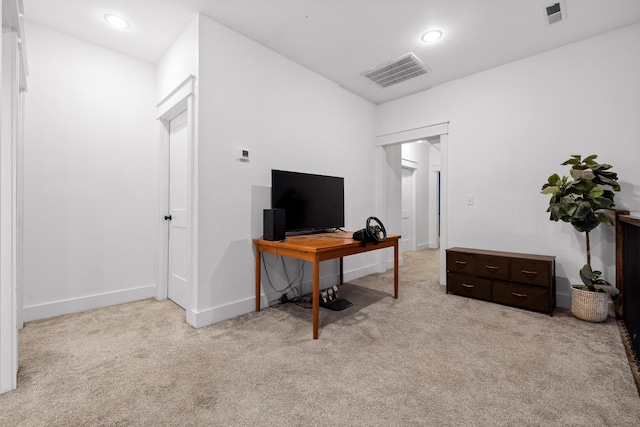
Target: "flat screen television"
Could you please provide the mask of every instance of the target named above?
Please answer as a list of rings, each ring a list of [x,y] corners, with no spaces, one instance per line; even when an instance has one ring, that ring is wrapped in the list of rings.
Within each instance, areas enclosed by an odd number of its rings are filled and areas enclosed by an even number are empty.
[[[285,209],[285,231],[290,233],[295,232],[316,232],[344,227],[344,178],[280,170],[272,170],[271,204],[273,208]]]

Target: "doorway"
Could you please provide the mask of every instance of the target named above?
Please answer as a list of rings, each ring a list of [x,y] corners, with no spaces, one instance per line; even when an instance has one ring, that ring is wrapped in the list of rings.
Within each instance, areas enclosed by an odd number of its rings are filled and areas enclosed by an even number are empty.
[[[436,124],[377,136],[378,154],[378,165],[379,171],[377,184],[381,194],[377,207],[382,216],[388,219],[389,224],[388,229],[401,231],[401,180],[402,173],[401,169],[402,146],[419,141],[427,141],[433,149],[436,149],[440,165],[425,166],[425,173],[430,174],[430,181],[439,192],[428,192],[435,195],[435,200],[429,203],[430,210],[436,211],[429,215],[429,229],[434,230],[429,238],[431,248],[439,248],[440,254],[440,283],[446,283],[446,260],[448,212],[447,193],[448,182],[447,178],[448,144],[448,121]],[[421,250],[420,242],[416,249]],[[426,239],[419,237],[419,242]]]
[[[187,323],[198,328],[198,313],[196,309],[198,301],[197,212],[197,146],[194,129],[195,125],[195,77],[190,75],[158,104],[158,119],[160,132],[159,151],[159,168],[158,183],[160,195],[157,214],[156,231],[157,240],[155,257],[156,261],[156,298],[160,300],[169,298],[185,309]]]
[[[401,181],[400,185],[401,195],[401,253],[407,251],[419,251],[439,248],[438,215],[438,206],[439,191],[438,174],[433,172],[439,169],[440,157],[438,147],[439,137],[429,140],[410,141],[399,144],[401,152]]]

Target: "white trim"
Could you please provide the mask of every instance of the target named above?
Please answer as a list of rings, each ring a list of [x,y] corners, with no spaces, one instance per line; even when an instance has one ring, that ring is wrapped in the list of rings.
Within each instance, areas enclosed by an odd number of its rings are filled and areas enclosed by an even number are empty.
[[[429,242],[430,243],[423,243],[416,245],[416,251],[421,251],[429,249],[436,249],[436,247]]]
[[[243,300],[221,306],[200,311],[190,310],[187,314],[188,319],[190,319],[189,324],[197,328],[211,325],[215,323],[235,317],[255,310],[255,297],[250,297]]]
[[[411,142],[425,139],[448,133],[448,122],[436,124],[408,130],[382,135],[376,137],[376,142],[378,146],[394,145],[400,143]]]
[[[190,267],[191,279],[190,294],[191,307],[194,311],[199,305],[199,273],[198,268],[199,264],[198,235],[198,166],[198,140],[195,128],[196,117],[194,96],[189,96],[187,110],[189,151],[188,162],[189,181],[188,184],[188,198],[190,205]],[[187,322],[193,326],[198,327],[193,323],[191,323],[194,319],[189,316],[191,310],[187,310]]]
[[[402,163],[401,168],[411,171],[410,177],[411,183],[411,210],[410,214],[411,218],[411,245],[410,250],[416,252],[417,248],[417,190],[416,185],[417,187],[416,171],[418,170],[418,163],[410,160],[402,159],[401,162]]]
[[[24,197],[24,130],[25,104],[25,92],[21,91],[19,96],[18,105],[19,110],[17,128],[17,142],[16,163],[15,167],[16,173],[16,207],[15,214],[16,240],[15,244],[16,258],[15,262],[16,268],[16,287],[17,291],[16,300],[16,320],[18,329],[22,329],[24,325],[23,314],[23,270],[24,219],[24,207],[23,203]]]
[[[438,186],[438,175],[440,172],[440,164],[436,165],[433,165],[430,172],[429,206],[429,243],[428,247],[434,249],[440,247],[438,228],[439,228],[438,219],[438,200],[441,190]]]
[[[186,105],[184,108],[180,106],[181,102],[185,100],[189,96],[195,94],[195,76],[190,75],[183,80],[180,84],[156,105],[158,109],[158,119],[170,120],[186,109]],[[177,108],[178,111],[171,112],[171,110],[176,110]]]
[[[417,162],[410,160],[402,158],[401,160],[401,164],[402,168],[410,169],[415,170],[419,168],[419,164]]]
[[[53,317],[71,313],[75,313],[139,300],[153,297],[155,292],[155,285],[147,285],[140,287],[117,291],[52,302],[24,307],[23,315],[26,322],[41,319]]]
[[[23,134],[19,131],[21,108],[19,90],[20,65],[18,55],[18,34],[14,31],[7,31],[3,28],[2,38],[0,80],[2,92],[2,102],[0,106],[1,126],[8,126],[0,134],[0,394],[15,389],[17,385],[18,353],[17,311],[17,259],[19,235],[17,225],[18,157],[19,137]]]
[[[157,182],[159,195],[158,199],[157,212],[154,216],[153,223],[156,225],[154,230],[155,250],[154,259],[155,273],[156,293],[155,298],[158,300],[166,299],[168,294],[167,258],[168,250],[168,225],[163,216],[168,214],[168,206],[169,202],[168,197],[169,188],[168,183],[168,175],[169,167],[168,163],[169,129],[169,121],[162,120],[158,120],[159,132],[158,157],[159,161]]]
[[[382,190],[376,192],[376,217],[381,218],[387,217],[388,209],[388,194],[386,190],[387,180],[386,157],[386,149],[382,146],[378,146],[376,150],[376,169],[375,180],[376,188],[381,189]],[[378,273],[384,272],[388,269],[389,259],[393,260],[393,255],[389,258],[388,258],[385,250],[373,251],[373,256],[377,257],[378,263]]]
[[[199,327],[199,321],[197,309],[199,300],[198,293],[198,196],[198,169],[197,165],[198,151],[196,126],[195,79],[194,75],[190,75],[157,105],[159,112],[158,118],[159,126],[159,155],[158,176],[159,196],[156,224],[156,281],[157,285],[155,296],[159,300],[168,298],[168,278],[167,274],[168,264],[168,224],[163,217],[168,214],[169,194],[168,184],[169,164],[169,125],[170,121],[187,110],[187,122],[188,156],[187,166],[188,182],[187,195],[189,202],[189,252],[187,256],[190,267],[188,307],[186,309],[186,322],[195,327]]]
[[[448,187],[448,148],[449,144],[448,139],[448,134],[444,134],[440,136],[440,150],[441,154],[440,173],[440,208],[441,212],[440,219],[440,284],[444,286],[446,283],[446,249],[448,245],[448,196],[449,192]]]

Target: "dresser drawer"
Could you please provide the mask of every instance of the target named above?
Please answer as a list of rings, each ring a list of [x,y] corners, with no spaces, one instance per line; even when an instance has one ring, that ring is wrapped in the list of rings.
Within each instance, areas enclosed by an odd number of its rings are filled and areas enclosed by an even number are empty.
[[[466,275],[451,273],[447,273],[447,292],[469,297],[486,300],[491,300],[491,281],[490,279]]]
[[[476,255],[476,274],[480,276],[498,279],[508,280],[509,270],[509,259],[505,257],[501,257],[488,255]]]
[[[550,263],[544,261],[521,259],[512,259],[510,269],[510,281],[515,282],[543,286],[549,286],[551,273],[550,270]]]
[[[475,274],[476,266],[476,255],[462,252],[448,251],[446,256],[447,264],[447,271],[452,272],[470,274]]]
[[[492,297],[494,301],[502,304],[539,311],[550,312],[550,307],[549,288],[545,287],[535,286],[497,280],[493,281]]]

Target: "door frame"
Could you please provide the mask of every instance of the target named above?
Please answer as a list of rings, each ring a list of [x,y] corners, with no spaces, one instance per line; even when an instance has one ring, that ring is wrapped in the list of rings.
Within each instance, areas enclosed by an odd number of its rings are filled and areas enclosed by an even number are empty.
[[[418,165],[417,163],[403,158],[401,161],[401,168],[406,169],[411,171],[410,179],[411,181],[411,213],[410,211],[411,219],[411,244],[410,251],[417,251],[417,229],[416,231],[417,223],[417,211],[416,207],[417,201],[416,176],[416,172],[418,169]]]
[[[156,299],[160,300],[168,298],[168,269],[169,235],[168,222],[164,218],[168,211],[169,203],[169,161],[170,121],[187,110],[187,142],[188,150],[187,171],[188,175],[187,186],[187,193],[189,213],[187,219],[189,228],[187,257],[189,267],[188,271],[189,293],[186,315],[186,322],[195,327],[198,303],[198,217],[197,202],[198,198],[197,141],[195,129],[195,76],[189,74],[170,94],[157,104],[159,129],[159,172],[158,176],[159,196],[156,218],[156,244],[155,265]]]
[[[386,157],[385,148],[390,146],[423,139],[427,139],[440,136],[441,167],[440,174],[441,179],[440,194],[441,208],[440,225],[441,229],[440,242],[440,282],[443,286],[446,282],[446,253],[448,233],[447,229],[448,225],[448,146],[449,122],[443,122],[384,135],[376,136],[378,171],[385,171],[384,165]],[[382,172],[377,174],[376,185],[381,196],[376,207],[379,212],[388,212],[390,208],[388,201],[387,187],[386,183],[388,179],[395,179]]]

